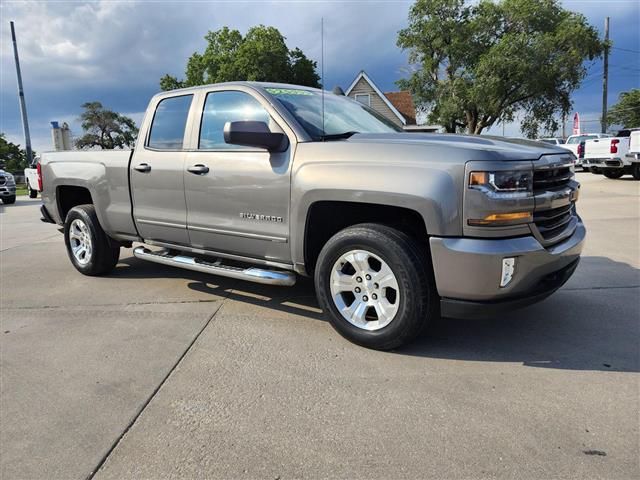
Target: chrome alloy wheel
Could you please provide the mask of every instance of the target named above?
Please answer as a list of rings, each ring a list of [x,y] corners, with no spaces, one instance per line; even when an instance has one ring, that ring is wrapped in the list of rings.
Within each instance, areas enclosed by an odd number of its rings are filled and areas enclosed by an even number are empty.
[[[79,265],[86,265],[91,260],[92,248],[91,234],[86,224],[82,220],[76,219],[70,224],[69,237],[72,254]]]
[[[342,255],[335,263],[331,271],[330,288],[333,301],[338,310],[345,319],[358,328],[370,331],[382,329],[394,319],[399,307],[400,293],[397,279],[390,267],[379,256],[364,250],[352,250]]]

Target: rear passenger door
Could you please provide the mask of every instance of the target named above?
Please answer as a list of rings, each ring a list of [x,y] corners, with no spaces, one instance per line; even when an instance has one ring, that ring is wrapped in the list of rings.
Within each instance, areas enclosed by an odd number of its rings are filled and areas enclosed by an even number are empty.
[[[157,102],[146,139],[142,145],[136,148],[130,167],[130,173],[134,218],[139,233],[146,240],[188,245],[189,239],[186,223],[186,204],[184,192],[184,166],[188,141],[190,111],[193,101],[193,95],[183,95],[159,99]]]

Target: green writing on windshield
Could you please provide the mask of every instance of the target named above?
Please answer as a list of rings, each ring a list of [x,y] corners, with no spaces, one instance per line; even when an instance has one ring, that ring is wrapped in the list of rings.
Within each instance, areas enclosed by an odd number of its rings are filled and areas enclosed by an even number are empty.
[[[305,90],[297,89],[275,88],[266,88],[265,90],[269,93],[273,95],[313,95],[313,93],[309,91]]]

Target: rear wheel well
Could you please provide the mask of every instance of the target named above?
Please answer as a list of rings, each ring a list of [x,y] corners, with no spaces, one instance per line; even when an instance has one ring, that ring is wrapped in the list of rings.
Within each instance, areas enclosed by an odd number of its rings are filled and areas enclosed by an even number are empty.
[[[90,191],[85,187],[73,186],[58,186],[56,193],[56,197],[61,220],[64,222],[69,211],[76,206],[86,204],[93,204],[93,202]]]
[[[312,204],[308,211],[305,231],[304,248],[305,266],[307,273],[312,274],[321,250],[328,240],[339,231],[350,226],[363,223],[375,223],[389,226],[398,229],[413,238],[426,249],[428,248],[427,231],[423,218],[418,212],[407,208],[387,205],[355,202],[329,201],[322,201]]]

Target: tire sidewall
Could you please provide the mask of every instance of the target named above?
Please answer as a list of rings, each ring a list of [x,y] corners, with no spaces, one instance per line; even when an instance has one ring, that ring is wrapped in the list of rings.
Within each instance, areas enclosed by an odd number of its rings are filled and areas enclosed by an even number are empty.
[[[319,258],[315,275],[316,288],[322,306],[330,310],[329,318],[333,326],[341,334],[355,343],[372,348],[387,348],[384,346],[393,343],[395,339],[402,339],[415,329],[414,321],[427,320],[418,318],[427,314],[420,306],[423,301],[420,297],[426,294],[418,287],[421,283],[417,269],[412,269],[411,261],[408,255],[402,253],[401,248],[395,248],[389,245],[385,245],[366,235],[351,232],[328,242]],[[344,318],[336,306],[331,294],[330,282],[333,265],[343,254],[352,250],[365,250],[380,257],[392,270],[398,283],[399,291],[399,305],[395,317],[388,325],[378,330],[368,331],[357,327]]]
[[[64,238],[68,256],[75,268],[82,273],[89,275],[94,274],[98,269],[97,260],[98,262],[98,234],[95,223],[95,213],[89,214],[83,207],[75,207],[69,211],[66,218],[64,228]],[[89,262],[83,265],[78,262],[72,252],[70,241],[70,231],[71,225],[74,220],[80,220],[86,225],[90,234],[92,244],[91,247],[92,252]]]

